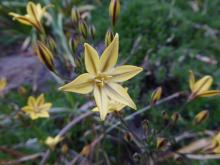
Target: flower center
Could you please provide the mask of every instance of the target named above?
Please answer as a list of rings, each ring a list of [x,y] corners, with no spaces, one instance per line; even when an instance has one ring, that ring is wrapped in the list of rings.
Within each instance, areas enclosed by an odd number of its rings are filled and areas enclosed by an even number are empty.
[[[108,79],[112,77],[113,76],[109,76],[104,74],[98,74],[95,78],[95,83],[100,87],[104,87],[105,83],[107,83]]]

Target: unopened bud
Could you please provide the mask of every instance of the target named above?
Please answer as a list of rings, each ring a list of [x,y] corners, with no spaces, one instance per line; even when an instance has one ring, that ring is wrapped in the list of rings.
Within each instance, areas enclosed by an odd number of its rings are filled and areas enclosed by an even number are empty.
[[[69,150],[69,148],[67,144],[63,144],[61,148],[61,152],[64,154],[67,154]]]
[[[71,15],[73,23],[76,25],[79,23],[80,18],[80,14],[77,8],[77,7],[74,6],[72,9],[72,11]]]
[[[125,141],[130,142],[132,140],[132,136],[131,133],[127,132],[124,134],[124,137]]]
[[[55,69],[53,60],[53,56],[52,52],[42,43],[43,42],[37,41],[37,43],[34,47],[35,51],[37,54],[42,63],[45,64],[50,71],[54,71]]]
[[[47,43],[48,48],[50,48],[50,50],[54,50],[56,47],[56,43],[53,38],[49,36],[46,41]]]
[[[180,116],[180,114],[176,112],[174,112],[171,117],[173,124],[174,124],[179,120]]]
[[[167,112],[165,111],[163,111],[162,114],[163,119],[165,120],[169,120],[169,116]]]
[[[80,20],[79,23],[79,30],[82,35],[84,38],[85,40],[88,36],[88,28],[87,24],[84,20]]]
[[[111,18],[113,26],[114,26],[120,13],[120,0],[111,0],[109,7],[109,15]]]
[[[207,117],[208,119],[209,113],[207,110],[204,110],[200,112],[194,117],[194,122],[195,124],[199,124],[205,121],[206,121]]]
[[[81,152],[79,153],[83,156],[88,157],[91,152],[91,145],[89,144],[85,146],[84,146]]]
[[[22,86],[21,85],[18,89],[18,91],[19,95],[24,96],[27,92],[27,90]]]
[[[152,106],[156,104],[157,101],[161,98],[162,92],[162,87],[157,87],[159,88],[156,88],[153,92],[151,96],[151,104]]]
[[[94,25],[91,25],[89,28],[90,36],[91,34],[92,39],[94,39],[96,35],[96,29]]]
[[[75,52],[77,51],[80,41],[79,42],[79,37],[73,35],[69,40],[69,45],[72,51]]]
[[[107,33],[106,31],[105,40],[105,45],[106,47],[112,42],[114,38],[114,34],[112,30],[110,29],[108,29]]]
[[[156,148],[158,149],[162,149],[167,145],[168,141],[164,138],[158,137],[157,140]]]

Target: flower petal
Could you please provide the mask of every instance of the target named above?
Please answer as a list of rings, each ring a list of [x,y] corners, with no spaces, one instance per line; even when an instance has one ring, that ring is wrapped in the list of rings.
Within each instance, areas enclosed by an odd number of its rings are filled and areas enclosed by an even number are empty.
[[[32,96],[31,95],[28,99],[28,105],[32,107],[35,106],[36,102],[36,99]]]
[[[32,112],[33,112],[33,108],[29,106],[26,106],[22,108],[22,111],[27,112],[25,113]]]
[[[21,23],[27,25],[33,25],[33,23],[31,19],[26,16],[22,16],[18,14],[10,12],[9,15],[13,16],[14,17],[13,20],[17,20]]]
[[[220,90],[208,90],[210,91],[205,91],[201,93],[198,95],[196,96],[199,97],[208,97],[215,96],[220,94]]]
[[[111,99],[123,104],[124,104],[134,109],[136,109],[136,105],[135,104],[130,97],[127,92],[126,89],[124,89],[121,85],[114,83],[109,83],[107,84],[106,85],[106,92],[107,94]]]
[[[44,94],[42,94],[37,98],[36,102],[37,106],[39,106],[43,104],[44,104],[45,100],[44,98]]]
[[[93,89],[93,76],[91,74],[87,73],[83,74],[77,77],[76,79],[69,83],[59,88],[59,90],[61,90],[65,91],[78,93],[85,94],[90,93]]]
[[[101,88],[97,86],[95,86],[94,91],[94,95],[97,106],[100,113],[100,117],[102,121],[103,120],[105,119],[108,112],[108,99],[106,94],[104,90],[104,88]]]
[[[119,38],[118,34],[116,34],[113,40],[109,46],[105,49],[100,59],[100,70],[101,72],[105,72],[113,67],[116,63],[118,58],[119,44]]]
[[[85,50],[85,64],[87,72],[93,74],[97,74],[99,70],[99,57],[97,52],[93,47],[86,43],[84,44]]]
[[[193,88],[192,92],[196,93],[198,95],[203,92],[208,90],[210,87],[213,81],[213,78],[210,76],[204,76],[203,78],[197,81],[193,87]]]
[[[109,79],[109,81],[114,82],[121,82],[126,81],[130,79],[139,73],[143,70],[143,68],[130,65],[122,65],[124,66],[115,67],[117,68],[113,69],[109,75],[113,77]]]
[[[195,77],[193,72],[191,71],[190,70],[189,81],[189,85],[191,90],[193,90],[195,82]]]
[[[39,107],[42,112],[44,111],[48,112],[46,111],[50,111],[48,110],[52,107],[52,103],[46,103],[44,104]]]

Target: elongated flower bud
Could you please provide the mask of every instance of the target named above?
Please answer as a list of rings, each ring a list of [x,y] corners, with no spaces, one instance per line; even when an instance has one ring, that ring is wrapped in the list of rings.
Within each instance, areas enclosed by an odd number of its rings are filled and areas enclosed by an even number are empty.
[[[157,101],[161,98],[162,92],[162,87],[159,87],[155,90],[154,90],[151,96],[151,104],[152,106],[156,104]]]
[[[112,42],[114,38],[114,34],[112,30],[110,29],[108,29],[107,33],[106,31],[105,40],[105,46],[108,47],[108,45]]]
[[[196,124],[200,124],[205,121],[208,117],[209,116],[209,112],[206,110],[204,110],[200,112],[194,117],[194,123]]]
[[[96,35],[96,29],[94,25],[91,25],[89,28],[90,36],[91,34],[92,39],[94,39]]]
[[[113,26],[114,26],[117,20],[118,15],[119,17],[120,11],[120,0],[111,0],[109,7],[109,15],[111,18]]]
[[[69,40],[69,45],[72,51],[75,52],[77,51],[80,41],[79,42],[79,37],[78,37],[74,35],[73,34]]]
[[[42,43],[43,42],[37,41],[37,43],[34,48],[36,53],[37,53],[38,56],[42,63],[45,64],[50,71],[54,71],[55,69],[54,63],[53,60],[53,56],[52,52]]]
[[[160,150],[161,149],[165,147],[167,145],[168,141],[164,138],[158,137],[157,140],[156,148]]]
[[[84,20],[80,20],[79,25],[79,30],[82,35],[85,39],[88,37],[88,26],[86,22]]]
[[[173,124],[174,124],[179,120],[180,116],[180,114],[176,112],[174,112],[171,117]]]
[[[77,8],[77,7],[74,6],[72,9],[71,17],[74,24],[77,25],[79,22],[80,18],[80,14]]]

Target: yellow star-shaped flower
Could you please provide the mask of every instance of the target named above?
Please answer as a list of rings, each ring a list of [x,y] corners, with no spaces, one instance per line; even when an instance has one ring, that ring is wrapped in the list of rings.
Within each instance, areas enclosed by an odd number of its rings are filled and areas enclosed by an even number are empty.
[[[130,79],[142,71],[143,69],[139,67],[128,65],[126,65],[115,67],[118,58],[119,44],[119,37],[117,33],[116,35],[111,43],[104,51],[100,58],[97,52],[93,47],[86,43],[84,44],[85,48],[85,66],[88,73],[84,73],[71,82],[61,87],[60,86],[60,90],[79,93],[83,94],[87,94],[93,92],[96,103],[100,113],[101,120],[104,120],[108,112],[108,105],[109,99],[116,101],[120,103],[128,106],[136,110],[136,106],[128,94],[125,88],[122,87],[119,83],[123,82]]]
[[[49,112],[48,112],[52,105],[51,103],[45,103],[44,95],[42,94],[37,98],[35,99],[34,97],[30,96],[28,99],[28,103],[27,103],[28,105],[22,108],[22,112],[23,111],[30,116],[31,119],[34,120],[40,118],[48,118],[49,116]]]
[[[50,6],[41,7],[41,4],[36,4],[32,2],[28,2],[26,9],[27,10],[27,14],[25,15],[20,15],[16,13],[10,12],[9,15],[13,16],[14,21],[15,20],[19,20],[18,21],[23,24],[32,26],[36,28],[39,32],[44,32],[44,30],[42,24],[41,25],[41,20],[43,16],[46,12],[46,9]]]

